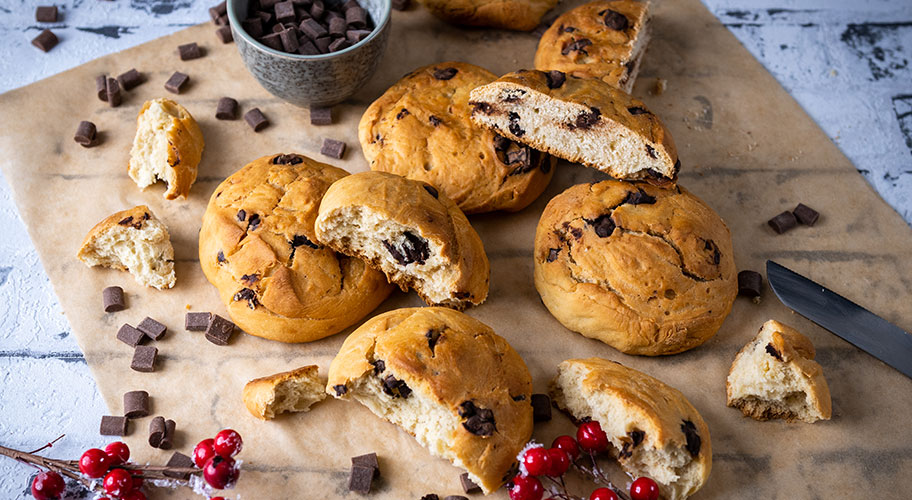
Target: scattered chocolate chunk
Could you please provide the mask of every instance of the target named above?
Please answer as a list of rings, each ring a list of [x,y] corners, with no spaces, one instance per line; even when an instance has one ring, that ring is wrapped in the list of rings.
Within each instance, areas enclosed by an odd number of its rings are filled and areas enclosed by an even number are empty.
[[[423,495],[420,499],[421,500],[440,500],[438,495],[433,493]]]
[[[153,340],[158,340],[167,332],[167,327],[161,323],[147,316],[136,328]]]
[[[221,97],[217,103],[216,118],[220,120],[235,120],[237,116],[238,101],[230,97]]]
[[[96,77],[96,90],[98,99],[102,101],[107,101],[107,75],[100,75]]]
[[[351,46],[351,43],[345,38],[338,38],[330,43],[328,50],[331,52],[336,52],[342,50]]]
[[[165,429],[158,447],[164,450],[168,450],[172,448],[173,444],[174,435],[176,430],[176,422],[170,419],[165,419]]]
[[[158,348],[151,346],[137,345],[134,351],[134,355],[131,364],[131,369],[141,372],[153,372],[155,368],[155,363],[157,358]]]
[[[165,433],[165,419],[160,416],[155,416],[150,423],[149,433],[149,437],[148,441],[150,445],[155,448],[158,448]]]
[[[108,78],[106,82],[106,94],[108,103],[111,107],[115,107],[119,106],[122,102],[122,95],[120,85],[117,79],[112,78]]]
[[[376,376],[385,371],[385,362],[382,360],[371,361],[372,366],[374,367],[373,374]]]
[[[439,195],[437,189],[432,186],[426,183],[423,187],[428,193],[436,199],[438,199]]]
[[[202,50],[195,41],[191,43],[178,46],[178,52],[180,59],[184,61],[196,59],[202,57]]]
[[[592,226],[598,237],[603,238],[611,236],[616,228],[616,224],[611,217],[611,214],[604,214],[589,222]]]
[[[444,500],[469,500],[467,497],[459,495],[449,495],[444,498]]]
[[[97,132],[95,124],[89,121],[81,121],[74,136],[74,141],[86,148],[91,147],[97,144]]]
[[[122,88],[128,91],[138,86],[143,82],[143,78],[141,74],[134,68],[123,73],[116,78]]]
[[[259,109],[260,108],[254,108],[245,113],[244,118],[247,123],[254,131],[254,132],[258,132],[267,126],[269,123],[267,119]]]
[[[453,67],[448,67],[446,68],[435,68],[433,72],[433,77],[438,80],[450,80],[458,73],[458,69]]]
[[[392,3],[392,9],[400,11],[404,11],[408,9],[410,5],[410,0],[392,0],[391,5]]]
[[[429,118],[429,122],[435,127],[439,126],[442,122],[442,120],[436,116],[434,115],[430,115]]]
[[[626,204],[638,205],[643,204],[656,204],[656,198],[650,195],[639,189],[633,193],[633,191],[629,192],[623,203]]]
[[[475,435],[484,437],[492,435],[496,430],[496,426],[493,411],[489,409],[481,408],[475,405],[473,401],[467,400],[460,404],[457,412],[459,416],[466,420],[461,424],[469,432]]]
[[[113,286],[103,289],[103,304],[105,312],[117,312],[125,309],[125,303],[123,289],[118,286]]]
[[[235,327],[234,323],[218,315],[213,314],[206,328],[205,333],[206,339],[217,345],[223,346],[228,344],[234,332]]]
[[[180,72],[174,72],[164,85],[164,88],[168,91],[175,94],[180,94],[183,88],[189,80],[189,76]]]
[[[533,421],[535,422],[550,421],[552,418],[550,397],[545,394],[531,394],[531,403],[533,410]]]
[[[124,414],[127,418],[133,419],[147,416],[149,413],[149,396],[148,392],[142,390],[126,392],[123,396]]]
[[[218,28],[215,33],[219,40],[224,44],[229,43],[233,41],[233,35],[230,26],[225,25]]]
[[[394,398],[401,397],[406,400],[411,394],[411,390],[403,380],[398,380],[393,375],[389,375],[383,379],[382,383],[384,392],[388,395]]]
[[[357,466],[370,468],[374,470],[374,478],[378,477],[380,474],[378,458],[376,453],[371,453],[353,457],[351,459],[352,466]]]
[[[559,88],[565,83],[566,79],[566,75],[564,72],[553,70],[545,74],[546,79],[548,88],[553,89]]]
[[[124,416],[103,416],[100,425],[100,434],[104,436],[126,436],[127,434],[128,418]]]
[[[216,24],[220,18],[227,15],[227,8],[226,1],[222,1],[213,7],[209,8],[209,12],[211,20]]]
[[[321,148],[321,154],[337,159],[341,159],[344,154],[346,146],[344,142],[328,138],[324,138]]]
[[[556,260],[558,256],[561,249],[559,248],[551,248],[550,250],[549,248],[549,253],[547,258],[547,262],[552,262]]]
[[[562,55],[567,55],[571,52],[579,52],[588,55],[588,53],[585,49],[593,43],[590,40],[585,38],[579,39],[574,39],[570,42],[564,45],[561,52]]]
[[[778,234],[782,234],[789,230],[790,230],[797,226],[797,220],[795,215],[791,212],[785,211],[776,216],[768,221],[768,225]]]
[[[800,202],[792,212],[796,219],[802,224],[808,226],[813,226],[819,218],[819,213],[815,210],[801,203]]]
[[[42,23],[56,23],[58,20],[58,10],[57,6],[40,6],[36,8],[36,21]]]
[[[310,123],[313,125],[331,125],[333,121],[332,118],[332,107],[310,107]]]
[[[508,127],[509,131],[517,137],[522,137],[525,132],[518,123],[520,119],[519,115],[515,112],[511,111],[508,115],[509,121],[509,125]]]
[[[360,493],[365,495],[370,493],[372,483],[375,469],[356,465],[351,468],[351,472],[349,482],[349,490],[355,492]]]
[[[45,29],[31,41],[32,44],[46,53],[59,43],[58,39],[52,31]]]
[[[701,448],[701,439],[697,432],[696,428],[692,421],[687,420],[682,422],[681,429],[685,435],[686,441],[686,448],[690,455],[694,458],[698,456]]]
[[[128,324],[123,324],[115,337],[119,340],[132,347],[138,346],[144,339],[145,335],[137,329]]]
[[[626,30],[630,24],[628,18],[621,13],[610,9],[606,9],[598,14],[604,15],[604,24],[609,28],[613,30],[620,31]]]
[[[387,250],[400,265],[405,266],[413,263],[424,264],[425,260],[430,256],[427,240],[416,235],[408,231],[403,233],[405,240],[399,247],[394,246],[387,240],[383,240],[382,243]]]
[[[757,272],[750,270],[743,270],[738,273],[738,294],[752,298],[756,298],[760,296],[762,287],[762,276]]]
[[[780,352],[770,343],[768,343],[765,348],[765,351],[770,355],[780,361],[783,361],[783,359]]]
[[[168,461],[166,466],[170,468],[174,468],[189,469],[194,467],[193,459],[179,452],[175,452]],[[182,472],[168,471],[163,474],[169,477],[187,480],[190,476],[190,472]]]
[[[332,387],[335,392],[337,397],[343,395],[347,393],[347,386],[343,384],[339,384]]]
[[[650,112],[646,109],[644,107],[638,106],[633,106],[635,107],[630,107],[628,108],[628,112],[632,115],[649,114]]]
[[[465,493],[469,494],[481,492],[481,488],[469,478],[468,473],[462,473],[460,476],[460,482]]]

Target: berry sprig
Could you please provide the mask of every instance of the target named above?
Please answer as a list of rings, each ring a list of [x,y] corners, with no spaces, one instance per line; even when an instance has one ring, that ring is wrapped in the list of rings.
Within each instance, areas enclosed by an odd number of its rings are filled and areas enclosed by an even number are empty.
[[[655,481],[647,477],[636,478],[630,486],[629,495],[615,486],[601,469],[596,459],[598,455],[607,451],[610,445],[608,438],[598,422],[590,420],[579,425],[576,439],[568,435],[563,435],[556,438],[549,449],[533,442],[527,445],[519,454],[520,466],[520,473],[508,483],[509,493],[511,500],[541,500],[548,494],[548,499],[569,500],[628,500],[659,500],[659,489]],[[571,466],[595,482],[605,486],[596,489],[587,497],[576,496],[568,492],[563,477]],[[547,488],[541,481],[547,481]]]

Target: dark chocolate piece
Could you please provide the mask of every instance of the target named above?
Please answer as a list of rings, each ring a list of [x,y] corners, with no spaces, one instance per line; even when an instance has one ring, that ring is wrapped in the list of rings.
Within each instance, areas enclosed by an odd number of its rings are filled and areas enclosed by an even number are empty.
[[[604,214],[591,221],[588,221],[593,227],[597,235],[601,238],[610,237],[617,226],[611,217],[611,214]]]
[[[132,347],[138,346],[144,339],[145,335],[137,329],[128,324],[124,324],[118,331],[116,338],[121,341]]]
[[[421,500],[440,500],[438,495],[434,493],[424,494],[420,499]]]
[[[531,403],[533,410],[533,422],[550,421],[552,418],[550,397],[545,394],[531,394]]]
[[[100,434],[106,436],[126,436],[127,434],[128,418],[124,416],[103,416],[100,425]]]
[[[107,101],[107,75],[100,75],[96,77],[96,87],[97,97],[102,101]]]
[[[256,229],[260,223],[260,216],[257,214],[251,214],[248,220],[248,225],[247,229],[248,231],[252,231]]]
[[[241,22],[241,28],[249,35],[254,38],[259,38],[263,33],[263,20],[259,17],[251,17]]]
[[[208,312],[187,312],[185,318],[185,330],[190,331],[205,331],[207,328],[212,314]]]
[[[780,361],[783,361],[783,359],[780,352],[770,343],[768,343],[765,348],[765,350],[767,353],[775,358]]]
[[[405,239],[398,247],[392,244],[387,240],[383,240],[382,243],[387,250],[391,255],[400,265],[405,266],[415,262],[422,264],[430,257],[427,240],[415,235],[407,230],[403,235]]]
[[[793,211],[793,214],[800,223],[807,226],[813,226],[819,218],[819,213],[815,210],[801,203],[799,203]]]
[[[690,455],[694,458],[698,456],[701,448],[701,439],[693,422],[688,420],[682,422],[681,429],[685,435],[686,441],[686,448]]]
[[[458,411],[458,415],[466,420],[461,424],[469,432],[475,435],[484,437],[492,435],[496,430],[496,425],[494,415],[492,410],[476,406],[473,401],[467,400],[460,404]]]
[[[226,1],[223,1],[212,7],[209,10],[210,17],[213,22],[217,23],[218,19],[222,17],[227,15],[227,8]]]
[[[229,43],[233,41],[233,35],[230,26],[224,25],[216,30],[216,34],[220,41],[224,44]]]
[[[348,28],[347,24],[344,18],[340,17],[335,17],[330,19],[328,25],[328,31],[331,37],[340,37],[345,36],[346,32]]]
[[[570,42],[563,47],[561,53],[563,55],[567,55],[571,52],[575,51],[583,53],[589,55],[585,48],[593,44],[589,39],[582,38],[580,39],[575,39]]]
[[[310,121],[312,125],[328,125],[332,124],[332,107],[310,107]]]
[[[238,101],[230,97],[221,97],[217,103],[216,118],[220,120],[235,120],[237,116]]]
[[[173,441],[176,428],[176,422],[168,418],[165,422],[165,429],[158,447],[164,450],[170,450],[173,446]]]
[[[402,108],[396,116],[396,120],[400,120],[409,115],[410,113],[407,108]]]
[[[298,37],[294,29],[285,29],[279,33],[280,37],[283,47],[286,52],[291,53],[297,52],[299,46]]]
[[[196,59],[202,57],[202,52],[200,48],[196,42],[191,43],[178,46],[178,51],[180,59],[185,61],[190,60]]]
[[[329,36],[324,36],[313,40],[313,42],[317,49],[322,53],[329,53],[329,47],[332,42]]]
[[[247,123],[254,131],[254,132],[258,132],[267,126],[269,123],[267,119],[259,109],[260,108],[254,108],[245,113],[244,118]]]
[[[628,18],[621,13],[610,9],[606,9],[598,14],[604,15],[604,22],[607,27],[613,30],[620,31],[626,30],[630,24]]]
[[[350,27],[356,29],[362,29],[367,27],[368,12],[359,6],[347,8],[345,11],[345,20]]]
[[[124,412],[124,416],[128,418],[133,419],[147,416],[149,413],[149,395],[147,391],[139,390],[135,391],[126,392],[123,397]]]
[[[550,250],[549,248],[549,253],[547,258],[547,262],[552,262],[556,260],[559,254],[561,249],[559,248],[551,248]]]
[[[408,9],[410,5],[410,0],[392,0],[391,4],[393,10],[403,11]]]
[[[149,432],[149,437],[148,441],[150,445],[155,448],[158,448],[165,433],[165,419],[161,416],[155,416],[150,423]]]
[[[47,52],[57,45],[59,41],[55,34],[46,28],[30,42],[42,51]]]
[[[763,280],[761,275],[757,272],[750,270],[743,270],[738,273],[738,294],[752,298],[760,297],[761,293]]]
[[[411,395],[412,391],[404,381],[397,379],[393,375],[389,375],[383,379],[382,383],[384,392],[388,395],[394,398],[403,397],[401,398],[406,399]]]
[[[637,106],[633,106],[635,107],[630,107],[626,110],[632,115],[649,114],[649,111],[644,108],[645,107]]]
[[[508,127],[509,131],[517,137],[522,137],[525,132],[518,123],[520,119],[519,115],[515,112],[510,111],[508,115],[509,121],[509,125]]]
[[[189,80],[189,76],[180,72],[174,72],[165,84],[164,88],[168,91],[175,94],[180,94],[183,88]]]
[[[435,68],[433,72],[433,77],[438,80],[450,80],[458,73],[458,69],[454,67],[447,67],[445,68]]]
[[[255,309],[259,303],[257,298],[256,293],[253,289],[247,288],[243,288],[234,295],[233,298],[234,301],[247,301],[249,309]],[[247,278],[247,275],[243,276]]]
[[[105,312],[117,312],[125,309],[125,303],[123,289],[118,286],[113,286],[103,289],[103,303]],[[91,122],[82,122],[87,123],[91,124]],[[78,138],[79,132],[78,131],[77,136]],[[92,125],[92,126],[94,130],[94,125]]]
[[[352,466],[357,466],[370,468],[374,470],[374,478],[378,477],[380,474],[378,458],[376,453],[371,453],[362,455],[351,458]]]
[[[291,0],[287,0],[275,4],[274,10],[275,14],[276,22],[281,24],[293,22],[295,21],[295,13],[294,6]]]
[[[142,83],[143,81],[142,75],[134,68],[122,74],[117,77],[118,82],[123,89],[128,91],[134,88]]]
[[[302,35],[299,39],[299,44],[298,53],[302,55],[316,55],[321,54],[319,50],[310,39]]]
[[[426,183],[423,187],[428,193],[436,199],[438,199],[439,195],[438,190],[432,186],[427,184]]]
[[[152,372],[155,370],[155,366],[158,350],[156,347],[152,346],[137,345],[134,351],[134,355],[131,364],[131,369],[141,372]]]
[[[259,4],[260,8],[261,9],[266,11],[271,10],[273,9],[275,5],[279,3],[282,0],[260,0]]]
[[[167,327],[159,322],[149,317],[146,317],[135,328],[143,333],[153,340],[158,340],[167,332]]]
[[[346,146],[344,142],[328,138],[325,137],[321,148],[321,154],[337,159],[341,159],[344,154]]]
[[[347,39],[343,38],[338,38],[330,43],[328,48],[329,52],[334,52],[342,50],[351,46],[351,43]]]
[[[782,234],[789,230],[790,230],[797,226],[797,220],[793,212],[785,211],[776,216],[768,221],[768,225],[778,234]]]
[[[42,23],[56,23],[58,20],[58,10],[57,6],[40,6],[36,8],[36,21]]]
[[[233,334],[235,327],[234,323],[218,315],[213,314],[205,331],[206,339],[215,344],[223,346],[228,344]]]
[[[374,475],[374,468],[359,466],[356,465],[351,468],[351,473],[349,483],[349,490],[355,492],[369,495]]]
[[[106,85],[106,94],[108,103],[111,107],[115,107],[119,106],[122,102],[122,95],[120,85],[117,79],[111,78],[107,78]]]
[[[193,461],[190,457],[179,452],[175,452],[168,461],[166,465],[172,468],[180,468],[187,469],[195,467]],[[190,472],[182,472],[168,471],[163,474],[169,477],[187,480],[190,476]]]
[[[439,126],[442,122],[442,120],[436,116],[430,114],[429,118],[429,122],[435,127]]]
[[[312,17],[316,19],[320,19],[323,17],[325,10],[325,6],[321,0],[316,0],[310,5],[309,13]]]
[[[481,488],[476,484],[469,478],[468,473],[462,473],[460,476],[460,482],[465,493],[469,494],[481,492]]]
[[[317,40],[318,38],[327,36],[328,34],[327,29],[314,19],[304,19],[299,26],[300,30],[306,35],[313,40]]]
[[[371,32],[370,30],[348,30],[345,34],[346,38],[349,43],[353,45],[365,39]]]
[[[91,147],[97,144],[97,132],[95,124],[89,121],[81,121],[74,136],[74,141],[86,148]]]
[[[268,47],[277,50],[282,50],[282,45],[280,35],[277,33],[271,33],[259,39],[259,41]]]
[[[341,396],[347,393],[347,386],[343,384],[333,385],[333,390],[335,391],[336,395],[337,396]]]
[[[295,154],[281,154],[276,156],[272,160],[273,164],[288,164],[293,165],[303,163],[303,157],[299,155]]]
[[[635,205],[646,204],[656,204],[656,198],[650,195],[639,189],[634,192],[628,192],[627,196],[622,203]]]
[[[469,500],[467,497],[459,495],[449,495],[444,498],[444,500]]]
[[[385,371],[385,362],[382,360],[376,360],[369,363],[374,367],[373,374],[376,376]]]
[[[566,79],[566,75],[564,72],[553,70],[545,74],[548,88],[553,89],[559,88],[565,83]]]

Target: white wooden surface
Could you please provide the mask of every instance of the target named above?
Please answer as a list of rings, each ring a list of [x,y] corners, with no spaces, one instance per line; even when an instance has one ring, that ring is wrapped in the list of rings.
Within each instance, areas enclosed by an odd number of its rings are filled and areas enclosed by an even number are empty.
[[[831,137],[881,195],[912,225],[912,0],[703,0]],[[23,449],[33,449],[62,433],[68,434],[49,454],[60,458],[76,458],[83,450],[112,441],[98,436],[99,417],[107,413],[85,362],[70,334],[69,328],[12,201],[5,181],[0,184],[0,369],[0,444]],[[52,3],[40,0],[0,0],[0,92],[23,86],[108,53],[127,48],[208,19],[210,3],[197,0],[68,0],[58,4],[62,19],[51,27],[62,43],[45,55],[29,43],[44,26],[34,22],[34,7]],[[32,498],[26,493],[32,469],[7,459],[0,459],[0,499]]]

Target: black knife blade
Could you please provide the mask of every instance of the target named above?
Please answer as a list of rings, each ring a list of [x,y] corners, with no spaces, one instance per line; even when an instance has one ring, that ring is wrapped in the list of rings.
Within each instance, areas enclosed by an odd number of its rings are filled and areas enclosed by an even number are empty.
[[[912,335],[871,312],[813,281],[773,261],[767,260],[767,277],[771,287],[783,304],[847,341],[896,369],[908,377],[912,378]]]

